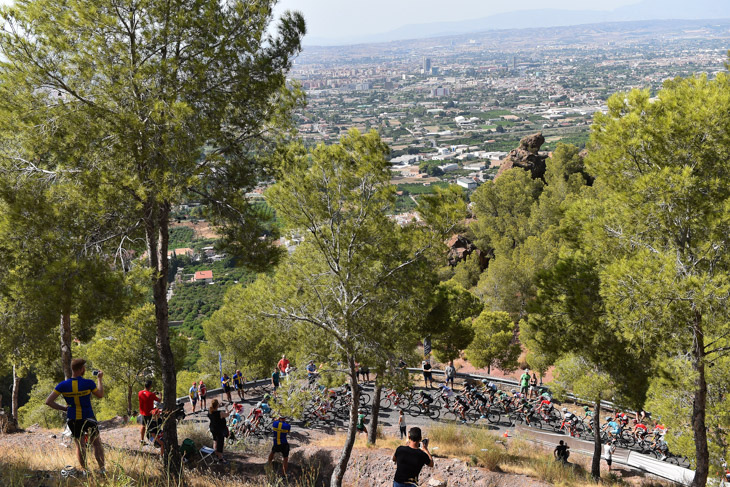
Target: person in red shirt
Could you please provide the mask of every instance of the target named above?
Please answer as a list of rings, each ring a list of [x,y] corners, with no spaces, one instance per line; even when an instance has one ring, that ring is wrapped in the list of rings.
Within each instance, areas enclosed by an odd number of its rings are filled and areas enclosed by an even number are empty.
[[[286,359],[285,355],[282,355],[282,359],[278,362],[277,366],[283,376],[284,375],[286,374],[287,367],[289,366],[290,362],[288,359]]]
[[[152,410],[154,409],[154,401],[161,401],[161,400],[156,392],[151,392],[152,382],[150,379],[145,382],[145,389],[138,393],[139,403],[139,412],[142,417],[141,438],[141,444],[144,445],[146,441],[144,441],[146,432],[153,418]]]

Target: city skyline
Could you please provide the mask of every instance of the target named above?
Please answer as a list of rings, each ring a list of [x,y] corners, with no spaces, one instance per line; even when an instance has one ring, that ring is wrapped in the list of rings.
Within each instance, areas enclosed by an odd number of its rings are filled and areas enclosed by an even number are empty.
[[[308,45],[339,45],[388,41],[455,34],[505,28],[526,28],[583,24],[611,21],[666,19],[730,18],[730,5],[720,0],[698,0],[691,5],[681,0],[613,0],[588,5],[580,0],[520,0],[508,3],[491,0],[457,0],[444,9],[444,3],[436,0],[372,0],[365,5],[337,0],[280,0],[275,9],[277,17],[287,10],[296,10],[303,14],[307,23],[307,33],[303,42]],[[485,20],[483,27],[478,23]]]

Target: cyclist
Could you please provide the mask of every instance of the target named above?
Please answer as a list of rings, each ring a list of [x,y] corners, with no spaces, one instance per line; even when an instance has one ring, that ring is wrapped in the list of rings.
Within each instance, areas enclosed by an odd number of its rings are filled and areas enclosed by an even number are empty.
[[[561,429],[565,430],[566,428],[571,437],[575,436],[575,424],[578,418],[565,407],[562,410],[563,416],[563,420],[561,424]]]
[[[464,397],[459,394],[456,398],[456,409],[460,414],[462,423],[466,423],[466,412],[470,410],[468,403]]]
[[[540,414],[544,420],[548,420],[550,416],[550,412],[553,408],[553,406],[550,397],[543,395],[541,399],[538,404]]]
[[[431,404],[433,403],[433,399],[430,394],[425,391],[421,390],[419,393],[419,397],[418,403],[424,411],[429,412]]]
[[[617,422],[610,416],[605,418],[607,422],[602,428],[602,430],[607,432],[611,440],[619,438],[621,434],[621,425]]]
[[[669,452],[668,446],[664,438],[664,434],[657,434],[651,446],[653,450],[654,449],[660,452],[662,457],[658,458],[663,461],[666,460]]]
[[[441,397],[443,397],[448,408],[449,404],[450,406],[450,402],[454,397],[454,391],[444,384],[440,385],[441,391]]]
[[[637,441],[643,441],[648,434],[648,429],[643,423],[633,419],[633,424],[634,426],[633,431],[633,435]]]
[[[244,390],[245,378],[242,374],[240,370],[236,370],[232,378],[233,384],[236,390],[241,401],[245,400],[244,399]]]

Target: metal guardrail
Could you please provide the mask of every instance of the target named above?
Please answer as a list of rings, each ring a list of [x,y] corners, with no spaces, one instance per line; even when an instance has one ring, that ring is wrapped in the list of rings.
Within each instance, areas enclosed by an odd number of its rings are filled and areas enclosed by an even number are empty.
[[[244,382],[243,387],[244,385],[244,390],[248,388],[255,387],[268,384],[271,382],[271,379],[259,379],[254,381]],[[223,393],[224,389],[221,387],[219,388],[211,389],[207,389],[207,394],[214,394]],[[188,395],[181,397],[175,399],[177,403],[183,402],[190,399]]]

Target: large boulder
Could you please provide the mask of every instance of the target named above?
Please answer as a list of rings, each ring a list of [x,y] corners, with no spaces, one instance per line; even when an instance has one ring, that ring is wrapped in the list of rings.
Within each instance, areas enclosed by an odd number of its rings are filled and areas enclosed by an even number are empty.
[[[533,179],[544,179],[547,155],[539,153],[539,149],[544,144],[545,139],[541,132],[521,138],[519,147],[511,151],[505,159],[500,168],[496,177],[498,177],[506,171],[514,167],[518,167],[524,170],[529,170]]]

